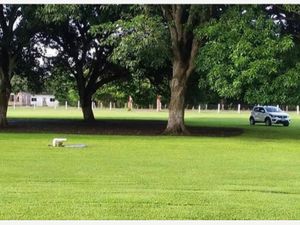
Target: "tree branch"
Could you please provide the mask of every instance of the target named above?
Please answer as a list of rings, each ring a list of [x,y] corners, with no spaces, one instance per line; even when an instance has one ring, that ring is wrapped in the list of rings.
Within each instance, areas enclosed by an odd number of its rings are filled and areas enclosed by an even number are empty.
[[[169,31],[170,31],[172,48],[173,54],[175,59],[180,59],[180,51],[178,35],[177,26],[175,21],[177,17],[177,21],[178,19],[178,14],[177,16],[175,12],[176,10],[176,5],[172,5],[171,7],[168,5],[161,5],[161,8],[163,12],[164,16],[168,23]]]
[[[177,40],[178,44],[183,41],[185,34],[184,36],[183,24],[182,17],[183,9],[183,5],[175,5],[177,6],[173,7],[174,20],[176,29],[177,36]]]
[[[161,9],[163,13],[163,14],[167,21],[171,23],[173,21],[173,17],[170,11],[169,5],[161,5]]]
[[[8,32],[8,28],[6,23],[6,19],[4,15],[4,9],[3,4],[0,4],[0,21],[3,32],[3,36],[6,36]]]
[[[200,46],[200,42],[195,38],[193,40],[190,56],[189,63],[187,71],[187,77],[189,77],[192,72],[193,72],[195,68],[195,64],[194,62]]]
[[[96,90],[103,86],[103,85],[116,80],[124,78],[128,78],[129,76],[129,71],[121,67],[111,63],[109,63],[106,68],[103,72],[104,74],[108,75],[107,77],[103,77],[101,80],[96,83],[95,83],[94,87],[93,92],[96,92]]]
[[[11,32],[13,32],[13,25],[15,21],[17,18],[17,12],[18,6],[13,6],[11,10],[10,15],[8,17],[8,22],[9,20],[8,26],[8,30]]]

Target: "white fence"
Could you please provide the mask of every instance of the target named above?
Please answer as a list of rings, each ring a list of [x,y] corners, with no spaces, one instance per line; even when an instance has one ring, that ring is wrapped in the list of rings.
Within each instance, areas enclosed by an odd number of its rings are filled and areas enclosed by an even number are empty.
[[[205,112],[215,112],[219,113],[226,112],[235,112],[240,113],[244,111],[250,111],[255,105],[239,104],[199,104],[197,105],[187,105],[185,109],[189,111],[197,111],[198,113]],[[101,102],[95,103],[97,102],[92,102],[92,110],[96,109],[101,110],[127,109],[127,103],[122,104],[117,104],[114,102],[105,103]],[[66,100],[63,105],[58,106],[56,104],[52,107],[47,106],[39,107],[35,104],[31,106],[19,106],[14,104],[9,107],[15,109],[20,107],[33,108],[33,109],[40,108],[52,108],[56,109],[59,108],[63,108],[66,110],[73,108],[81,109],[80,103],[78,100],[77,106],[70,106]],[[299,105],[274,105],[287,112],[294,112],[298,114],[300,109]],[[148,110],[153,110],[158,111],[156,105],[150,103],[147,107],[143,107],[133,103],[133,109],[137,110],[141,109]],[[168,107],[165,103],[160,106],[162,111],[168,110]]]

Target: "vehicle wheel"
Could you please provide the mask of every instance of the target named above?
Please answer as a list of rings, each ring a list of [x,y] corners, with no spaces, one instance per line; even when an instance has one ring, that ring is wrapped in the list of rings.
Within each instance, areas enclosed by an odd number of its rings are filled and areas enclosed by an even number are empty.
[[[289,126],[289,122],[286,122],[282,124],[285,126]]]
[[[255,121],[253,117],[250,117],[249,121],[250,123],[250,125],[255,125]]]
[[[266,118],[265,121],[265,125],[267,126],[271,126],[272,125],[271,120],[270,118]]]

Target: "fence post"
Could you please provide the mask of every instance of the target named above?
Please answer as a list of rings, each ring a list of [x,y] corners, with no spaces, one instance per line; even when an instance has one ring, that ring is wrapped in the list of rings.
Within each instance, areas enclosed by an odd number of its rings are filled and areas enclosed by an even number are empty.
[[[299,105],[297,105],[297,115],[299,115]]]
[[[66,100],[65,102],[65,108],[67,111],[68,108],[68,104]]]
[[[286,112],[288,112],[288,106],[286,106]]]
[[[16,108],[15,95],[14,97],[13,108],[15,109]]]
[[[240,113],[240,104],[238,104],[238,113]]]
[[[198,110],[199,114],[201,111],[201,105],[199,103]]]
[[[80,101],[78,101],[78,105],[77,108],[80,109]]]
[[[33,107],[34,105],[34,110],[36,107],[36,103],[34,101]]]
[[[218,104],[218,113],[220,113],[220,104]]]
[[[110,112],[112,109],[112,103],[110,101],[109,108]]]
[[[206,103],[205,108],[206,111],[208,109],[208,105]]]

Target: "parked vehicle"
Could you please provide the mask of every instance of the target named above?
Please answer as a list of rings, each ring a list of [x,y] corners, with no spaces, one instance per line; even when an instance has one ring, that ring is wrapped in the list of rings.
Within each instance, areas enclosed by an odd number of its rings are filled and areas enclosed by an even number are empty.
[[[250,125],[254,125],[257,123],[265,123],[266,126],[270,126],[273,124],[283,124],[284,126],[288,126],[291,122],[290,116],[285,112],[283,111],[278,107],[274,106],[256,106],[252,109],[251,114],[249,119]]]

